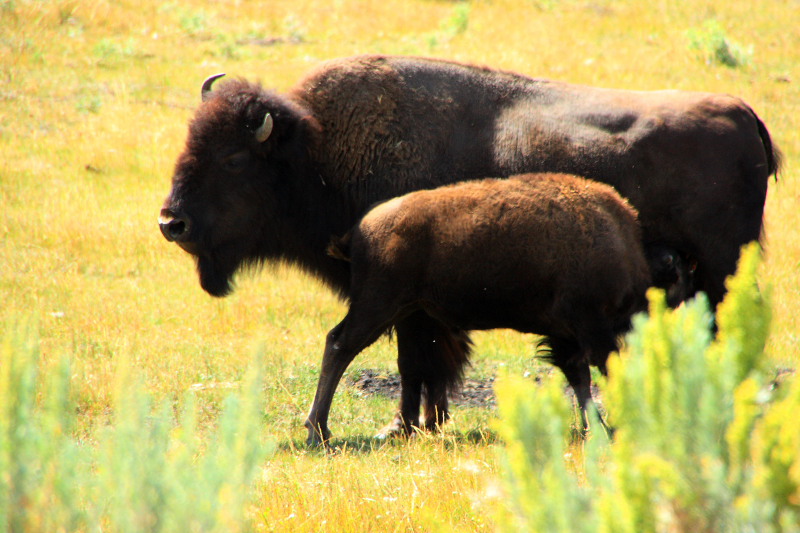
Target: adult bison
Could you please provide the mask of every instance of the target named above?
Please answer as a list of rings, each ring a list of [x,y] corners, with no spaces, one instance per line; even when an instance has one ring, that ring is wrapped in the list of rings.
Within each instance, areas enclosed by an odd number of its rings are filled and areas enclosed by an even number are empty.
[[[186,148],[177,161],[170,194],[162,208],[160,226],[165,237],[196,257],[201,286],[212,295],[223,296],[231,290],[231,278],[240,266],[271,260],[288,260],[315,274],[345,297],[349,293],[348,265],[324,254],[331,235],[343,235],[373,203],[419,189],[432,188],[456,180],[546,171],[578,174],[613,185],[639,212],[645,245],[668,246],[694,265],[693,284],[717,304],[724,294],[724,278],[734,271],[740,245],[759,238],[768,179],[778,168],[778,155],[760,118],[739,98],[714,94],[671,91],[645,92],[601,89],[528,78],[517,74],[437,60],[406,57],[363,56],[326,62],[284,95],[241,80],[228,81],[212,92],[213,76],[202,86],[203,101],[190,125]],[[425,426],[432,427],[448,418],[447,390],[459,381],[470,347],[466,331],[447,327],[420,311],[395,324],[402,389],[399,411],[385,433],[402,432],[419,425],[420,400],[425,393]]]

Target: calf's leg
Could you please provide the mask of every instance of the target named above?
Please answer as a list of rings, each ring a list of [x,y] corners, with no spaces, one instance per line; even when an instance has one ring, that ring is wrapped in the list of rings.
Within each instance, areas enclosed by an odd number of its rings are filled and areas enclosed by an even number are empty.
[[[391,325],[390,317],[364,308],[352,306],[345,318],[328,333],[316,394],[305,425],[308,430],[307,444],[311,446],[323,443],[329,439],[328,418],[333,396],[343,373],[358,353],[373,343]]]
[[[430,430],[434,430],[449,418],[447,392],[460,381],[464,367],[468,361],[470,346],[469,337],[463,332],[449,328],[423,311],[417,311],[397,322],[396,327],[398,347],[398,368],[401,375],[402,388],[399,409],[393,420],[380,431],[379,436],[409,435],[414,429],[420,427]],[[424,385],[425,399],[425,418],[424,425],[420,426],[420,408]]]
[[[395,436],[410,435],[414,428],[419,427],[419,418],[422,389],[422,381],[417,370],[417,362],[415,358],[409,356],[409,350],[400,348],[402,346],[401,336],[398,332],[398,366],[401,382],[401,397],[397,412],[391,422],[381,429],[377,435],[378,438],[389,438]],[[402,336],[402,338],[407,340],[407,336]]]
[[[425,408],[424,412],[425,416],[425,420],[423,428],[428,431],[435,431],[450,418],[448,408],[448,390],[446,382],[439,380],[434,382],[426,381],[425,394]]]

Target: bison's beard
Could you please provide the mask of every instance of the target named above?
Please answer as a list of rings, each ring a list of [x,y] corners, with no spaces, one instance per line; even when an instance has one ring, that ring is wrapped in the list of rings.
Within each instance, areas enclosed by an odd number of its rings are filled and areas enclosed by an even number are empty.
[[[197,268],[201,287],[212,296],[219,297],[225,297],[233,291],[231,279],[237,267],[235,264],[229,264],[224,261],[220,261],[208,256],[200,256],[197,261]]]

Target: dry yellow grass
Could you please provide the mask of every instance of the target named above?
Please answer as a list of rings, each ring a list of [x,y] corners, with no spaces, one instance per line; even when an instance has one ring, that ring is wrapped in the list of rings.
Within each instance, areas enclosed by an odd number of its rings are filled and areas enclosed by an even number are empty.
[[[325,332],[343,315],[343,306],[314,279],[285,266],[241,278],[237,292],[226,300],[213,300],[200,290],[190,258],[162,239],[155,222],[193,108],[199,103],[199,82],[218,70],[260,81],[282,91],[322,59],[367,52],[428,55],[480,63],[537,76],[603,86],[643,89],[672,88],[726,92],[743,97],[762,117],[785,156],[783,172],[770,189],[766,213],[768,253],[761,281],[773,287],[774,326],[768,350],[777,365],[796,366],[800,349],[800,224],[797,163],[800,152],[800,11],[792,0],[769,1],[505,0],[462,2],[410,0],[312,2],[308,0],[177,2],[0,0],[0,318],[33,314],[40,323],[45,356],[70,353],[76,362],[75,384],[87,431],[105,412],[119,358],[130,358],[157,398],[179,398],[191,385],[236,383],[257,345],[263,345],[270,363],[264,430],[283,446],[266,468],[252,512],[259,530],[491,530],[492,521],[485,508],[488,481],[496,470],[492,438],[469,440],[465,435],[488,428],[489,411],[462,408],[444,436],[372,449],[367,438],[392,415],[390,400],[360,398],[343,387],[335,400],[332,425],[335,436],[367,448],[328,457],[296,448],[303,437],[302,417],[312,397]],[[502,332],[479,335],[474,373],[490,373],[503,364],[513,372],[536,371],[531,338]],[[716,19],[730,39],[751,51],[747,65],[737,68],[705,64],[689,46],[688,31]],[[393,369],[393,345],[385,340],[355,361],[355,366]],[[208,422],[212,422],[223,392],[209,385],[198,393]]]

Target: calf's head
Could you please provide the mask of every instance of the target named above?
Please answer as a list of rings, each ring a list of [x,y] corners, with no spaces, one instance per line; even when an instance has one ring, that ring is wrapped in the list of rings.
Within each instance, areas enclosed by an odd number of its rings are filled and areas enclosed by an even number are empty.
[[[218,90],[211,92],[211,85],[220,75],[210,77],[202,86],[202,102],[190,124],[185,149],[178,158],[172,179],[172,187],[160,213],[159,224],[163,237],[195,256],[201,287],[213,296],[223,296],[231,292],[231,277],[241,266],[256,263],[280,254],[281,213],[287,211],[281,194],[304,152],[302,136],[310,121],[302,109],[288,101],[253,84],[239,80],[224,83]]]

